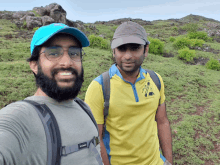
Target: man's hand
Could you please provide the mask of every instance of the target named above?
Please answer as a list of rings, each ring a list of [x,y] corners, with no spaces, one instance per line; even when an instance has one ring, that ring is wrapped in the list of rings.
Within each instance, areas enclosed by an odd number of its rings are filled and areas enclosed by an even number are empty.
[[[172,164],[173,163],[172,152],[172,141],[170,125],[167,116],[166,111],[166,107],[165,103],[164,103],[159,106],[156,114],[156,118],[158,130],[158,133],[160,145],[162,149],[163,156]]]
[[[105,165],[110,165],[110,164],[106,150],[105,146],[104,145],[102,136],[103,128],[103,124],[98,124],[99,134],[100,140],[101,154],[102,160],[104,164]]]

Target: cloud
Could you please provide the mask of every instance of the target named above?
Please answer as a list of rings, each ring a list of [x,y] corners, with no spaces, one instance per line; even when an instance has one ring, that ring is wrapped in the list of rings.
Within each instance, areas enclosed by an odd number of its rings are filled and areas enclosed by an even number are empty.
[[[184,1],[180,0],[182,1],[171,2],[162,4],[145,6],[141,7],[130,7],[124,10],[124,13],[129,14],[141,14],[139,13],[146,14],[157,14],[155,15],[161,14],[159,15],[166,14],[185,13],[191,13],[195,12],[206,13],[219,13],[220,3],[220,2],[212,1],[203,1],[205,0],[198,1],[193,0],[195,1],[186,0]]]

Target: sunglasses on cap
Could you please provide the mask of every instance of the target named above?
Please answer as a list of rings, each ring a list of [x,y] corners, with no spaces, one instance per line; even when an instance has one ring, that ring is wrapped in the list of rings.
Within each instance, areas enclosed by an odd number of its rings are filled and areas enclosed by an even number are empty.
[[[63,47],[57,46],[50,46],[52,47],[48,47],[42,52],[39,54],[45,53],[46,58],[51,61],[55,61],[60,60],[64,53],[64,51]],[[82,48],[72,46],[66,49],[68,49],[68,54],[70,58],[74,61],[79,62],[82,60]]]

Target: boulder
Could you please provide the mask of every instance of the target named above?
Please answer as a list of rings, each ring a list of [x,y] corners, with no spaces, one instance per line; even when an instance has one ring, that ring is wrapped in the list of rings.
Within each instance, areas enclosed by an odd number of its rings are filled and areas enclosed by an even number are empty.
[[[13,13],[9,12],[8,13],[4,13],[0,14],[0,19],[4,19],[11,20],[13,19]]]
[[[23,27],[23,21],[17,20],[14,21],[14,22],[17,27],[19,28]]]
[[[52,3],[52,4],[46,6],[45,8],[50,15],[49,16],[55,20],[55,22],[59,23],[63,23],[66,24],[66,12],[62,7],[62,6],[56,3]]]
[[[55,22],[56,21],[52,18],[48,16],[43,16],[42,18],[41,16],[43,26],[46,25],[50,24]]]
[[[37,12],[40,16],[47,16],[45,15],[49,16],[50,14],[51,13],[47,11],[47,9],[41,6],[42,7],[34,7],[33,10]]]
[[[91,30],[96,30],[96,26],[94,24],[90,24],[89,27]]]
[[[32,29],[36,27],[41,27],[42,25],[42,19],[40,17],[36,17],[28,16],[26,17],[27,29]]]
[[[34,16],[36,15],[32,12],[24,11],[17,11],[19,12],[14,12],[12,16],[14,20],[15,19],[19,19],[25,16],[25,15],[30,16]]]
[[[77,26],[76,22],[72,21],[68,19],[66,19],[66,24],[71,27],[77,27]]]

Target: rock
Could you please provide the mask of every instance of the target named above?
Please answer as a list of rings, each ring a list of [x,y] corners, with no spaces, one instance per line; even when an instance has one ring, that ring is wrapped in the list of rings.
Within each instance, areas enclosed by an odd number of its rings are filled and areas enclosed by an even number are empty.
[[[13,19],[20,19],[21,18],[29,12],[25,11],[19,11],[14,13],[13,12],[13,16],[12,14]]]
[[[174,26],[175,24],[174,23],[170,23],[170,26]]]
[[[77,25],[76,28],[81,30],[84,31],[85,31],[85,27],[84,26],[77,23],[75,24]]]
[[[4,19],[11,20],[13,19],[13,13],[9,12],[8,13],[4,13],[0,14],[0,19]]]
[[[49,13],[46,8],[42,7],[34,7],[33,10],[37,12],[40,16],[47,16],[45,15],[49,16],[50,15],[50,11]]]
[[[66,24],[71,27],[77,27],[77,26],[76,22],[72,21],[68,19],[66,19]]]
[[[26,17],[27,29],[31,29],[31,30],[36,27],[41,27],[42,25],[42,19],[40,17],[36,17],[28,16]]]
[[[82,21],[78,20],[76,20],[76,24],[77,23],[81,25],[85,25],[84,24]]]
[[[96,30],[96,26],[94,24],[90,24],[89,27],[91,30]]]
[[[66,24],[66,12],[60,5],[56,3],[52,3],[52,4],[46,6],[45,8],[50,14],[49,16],[55,20],[55,22],[60,23],[62,23]]]
[[[14,21],[14,22],[17,27],[19,28],[23,27],[24,23],[23,25],[23,21],[17,20]]]
[[[56,21],[52,18],[48,16],[43,16],[42,18],[41,16],[43,26],[46,25],[50,24],[55,22]]]

